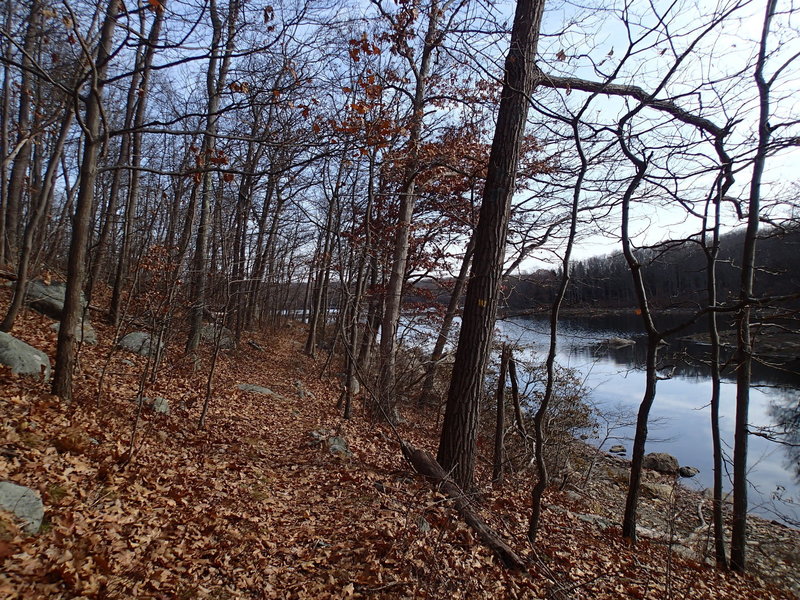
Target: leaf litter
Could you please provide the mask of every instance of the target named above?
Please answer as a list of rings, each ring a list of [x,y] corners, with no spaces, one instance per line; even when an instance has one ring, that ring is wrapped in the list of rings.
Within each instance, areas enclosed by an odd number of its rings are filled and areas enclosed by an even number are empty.
[[[219,357],[205,430],[197,428],[206,387],[206,376],[175,348],[145,393],[170,399],[170,415],[142,410],[134,453],[127,453],[137,408],[135,398],[145,359],[124,353],[113,354],[106,370],[102,394],[96,392],[114,332],[97,323],[100,345],[82,347],[75,381],[76,401],[65,406],[44,385],[0,370],[0,478],[37,489],[45,504],[45,521],[38,536],[26,536],[8,513],[0,513],[0,597],[9,599],[126,598],[168,599],[305,598],[793,598],[792,594],[757,577],[728,574],[670,553],[668,546],[644,540],[633,549],[620,538],[618,528],[601,529],[563,509],[570,501],[559,491],[548,493],[538,548],[532,550],[525,540],[530,483],[526,475],[509,476],[502,488],[486,488],[482,501],[484,517],[530,563],[527,572],[508,572],[475,538],[444,498],[411,471],[387,427],[369,421],[358,410],[354,420],[344,421],[335,413],[341,382],[324,371],[324,361],[302,355],[303,325],[247,337],[265,352],[248,351],[246,344]],[[405,408],[401,434],[416,446],[434,453],[437,436],[435,419],[411,406]],[[54,356],[55,340],[45,317],[25,310],[13,334]],[[332,454],[312,433],[328,432],[346,440],[352,456]],[[263,395],[237,389],[243,383],[267,387],[278,395]],[[201,363],[210,364],[210,356],[201,354]]]

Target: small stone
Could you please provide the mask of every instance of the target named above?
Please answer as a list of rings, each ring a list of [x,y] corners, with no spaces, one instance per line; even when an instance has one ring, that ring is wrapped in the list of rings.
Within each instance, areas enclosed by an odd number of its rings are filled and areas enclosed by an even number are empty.
[[[151,406],[154,412],[162,414],[169,415],[170,413],[169,401],[166,399],[161,397],[157,397],[152,400]]]
[[[8,511],[17,516],[22,522],[24,531],[32,536],[39,532],[44,515],[44,506],[38,493],[30,488],[12,483],[4,480],[0,485],[0,509]]]
[[[697,468],[689,466],[683,466],[679,468],[678,474],[683,478],[692,478],[696,476],[700,472]]]
[[[625,454],[626,452],[626,448],[622,445],[613,445],[609,450],[610,453],[619,454]]]
[[[327,443],[329,451],[333,454],[337,454],[348,457],[352,456],[352,453],[348,446],[347,441],[343,438],[339,436],[332,436],[327,439]]]
[[[421,533],[426,533],[431,531],[431,524],[421,515],[417,518],[416,523],[418,528]]]
[[[667,500],[672,496],[673,486],[669,484],[665,484],[648,482],[644,482],[641,486],[642,491],[651,497],[660,499]]]

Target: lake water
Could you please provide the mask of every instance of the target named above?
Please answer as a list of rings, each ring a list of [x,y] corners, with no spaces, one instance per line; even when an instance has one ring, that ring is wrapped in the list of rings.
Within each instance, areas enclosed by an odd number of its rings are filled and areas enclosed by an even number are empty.
[[[602,411],[621,406],[637,411],[644,389],[645,338],[641,335],[641,321],[635,314],[627,316],[572,318],[563,318],[560,325],[558,364],[573,369],[589,390],[589,399]],[[654,424],[650,429],[646,452],[666,452],[676,456],[681,465],[695,466],[701,474],[683,483],[691,487],[706,488],[712,486],[712,451],[709,402],[712,383],[702,359],[707,349],[698,344],[670,339],[670,345],[659,354],[672,373],[671,378],[657,382],[657,394],[651,414]],[[750,511],[772,519],[800,522],[800,487],[797,480],[798,453],[786,447],[756,436],[750,436],[749,448]],[[782,409],[797,411],[800,392],[800,377],[796,362],[772,368],[762,364],[754,365],[751,398],[750,419],[752,426],[774,426],[776,412]],[[549,341],[549,324],[545,318],[515,318],[497,322],[501,337],[530,349],[522,352],[543,360],[547,353]],[[732,457],[733,431],[735,416],[735,382],[731,373],[727,373],[722,384],[721,427],[726,454]],[[608,440],[606,447],[620,443],[630,451],[634,428],[628,427],[616,432],[618,439]],[[597,346],[612,336],[636,340],[636,345],[618,349]],[[726,489],[731,487],[726,477]]]
[[[780,411],[794,419],[793,448],[752,435],[749,441],[749,510],[764,517],[795,524],[800,522],[800,416],[800,361],[766,359],[754,362],[750,414],[751,429],[776,426]],[[641,332],[641,318],[632,313],[625,315],[562,318],[559,327],[558,365],[572,369],[588,391],[588,400],[600,411],[607,414],[620,407],[634,418],[644,391],[645,336]],[[713,482],[709,400],[711,393],[711,383],[708,369],[703,362],[708,350],[706,346],[679,339],[669,339],[669,344],[659,352],[661,375],[669,371],[671,377],[658,382],[656,398],[652,410],[646,452],[666,452],[676,456],[681,465],[697,467],[701,472],[694,478],[682,480],[684,485],[698,489],[710,488]],[[520,346],[517,357],[541,363],[547,355],[549,340],[549,321],[540,317],[520,317],[497,321],[498,337]],[[732,458],[736,387],[733,372],[724,373],[721,389],[720,425],[725,455]],[[405,315],[399,332],[406,345],[432,347],[431,334],[438,329],[426,315]],[[634,431],[632,426],[617,429],[603,448],[622,443],[630,453]],[[632,339],[635,345],[614,349],[601,344],[612,337]],[[681,317],[673,316],[656,324],[665,329],[677,324]],[[680,332],[682,336],[703,331],[702,323]],[[731,464],[723,484],[726,490],[730,490]]]

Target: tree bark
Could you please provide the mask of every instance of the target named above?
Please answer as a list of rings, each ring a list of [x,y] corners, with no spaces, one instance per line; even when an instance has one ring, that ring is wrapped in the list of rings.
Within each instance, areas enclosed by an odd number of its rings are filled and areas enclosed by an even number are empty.
[[[104,80],[110,58],[119,0],[109,0],[99,38],[95,70],[87,100],[83,123],[85,138],[72,236],[68,261],[64,308],[58,336],[54,378],[52,386],[52,393],[67,401],[72,400],[72,379],[75,357],[75,332],[82,319],[81,293],[84,283],[87,248],[89,240],[95,182],[97,173],[97,156],[99,147],[103,141],[100,137],[100,128]]]
[[[430,4],[426,34],[418,70],[411,65],[416,77],[414,98],[411,107],[412,111],[407,148],[407,163],[404,171],[403,184],[399,192],[399,211],[389,281],[387,286],[384,313],[381,325],[380,350],[380,380],[378,390],[379,413],[391,420],[395,402],[395,377],[396,337],[407,264],[411,221],[415,205],[415,188],[419,167],[419,147],[422,137],[422,130],[429,74],[434,50],[439,42],[438,24],[441,13],[438,1],[434,0]]]
[[[746,571],[747,511],[747,473],[749,410],[753,347],[750,330],[751,312],[751,303],[753,299],[756,262],[756,247],[759,229],[761,190],[761,183],[766,163],[771,131],[769,123],[770,111],[770,84],[766,81],[764,73],[768,49],[767,43],[771,22],[776,10],[776,0],[768,0],[764,19],[759,52],[754,76],[759,93],[758,143],[753,163],[753,170],[749,191],[747,224],[743,250],[739,300],[742,306],[737,315],[737,349],[735,358],[737,375],[736,414],[734,434],[733,471],[733,518],[731,540],[731,569],[740,572]]]
[[[438,453],[438,459],[443,468],[453,473],[455,481],[465,490],[473,489],[478,411],[484,380],[484,374],[494,329],[511,202],[514,191],[518,160],[526,123],[530,97],[539,79],[539,72],[534,65],[544,4],[544,0],[518,0],[511,37],[511,45],[505,64],[504,82],[478,225],[476,231],[476,246],[470,281],[468,285],[463,318]]]
[[[41,220],[49,201],[60,157],[63,152],[74,114],[72,109],[68,109],[64,117],[60,133],[47,166],[47,170],[35,201],[32,205],[31,213],[24,232],[17,272],[17,278],[13,297],[11,303],[0,327],[0,331],[8,332],[12,330],[16,318],[23,304],[28,285],[34,237],[37,233]]]

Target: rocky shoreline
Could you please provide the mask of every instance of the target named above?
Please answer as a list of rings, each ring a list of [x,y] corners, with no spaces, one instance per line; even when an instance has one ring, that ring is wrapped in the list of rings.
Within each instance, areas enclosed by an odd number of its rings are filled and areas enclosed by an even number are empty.
[[[638,516],[638,529],[640,537],[654,543],[666,545],[676,555],[710,565],[714,565],[714,555],[711,508],[712,500],[707,490],[689,489],[677,475],[666,475],[651,469],[644,469]],[[580,520],[593,523],[600,529],[618,527],[623,513],[630,467],[630,460],[610,454],[581,442],[577,447],[578,462],[593,463],[591,477],[582,481],[577,476],[564,487],[565,502],[549,506],[550,510],[571,512]],[[800,531],[776,521],[770,521],[751,514],[748,518],[748,554],[749,570],[766,581],[781,581],[796,597],[800,598]],[[730,505],[726,503],[725,510],[726,522],[731,518]],[[730,529],[726,527],[726,535],[730,535]]]

